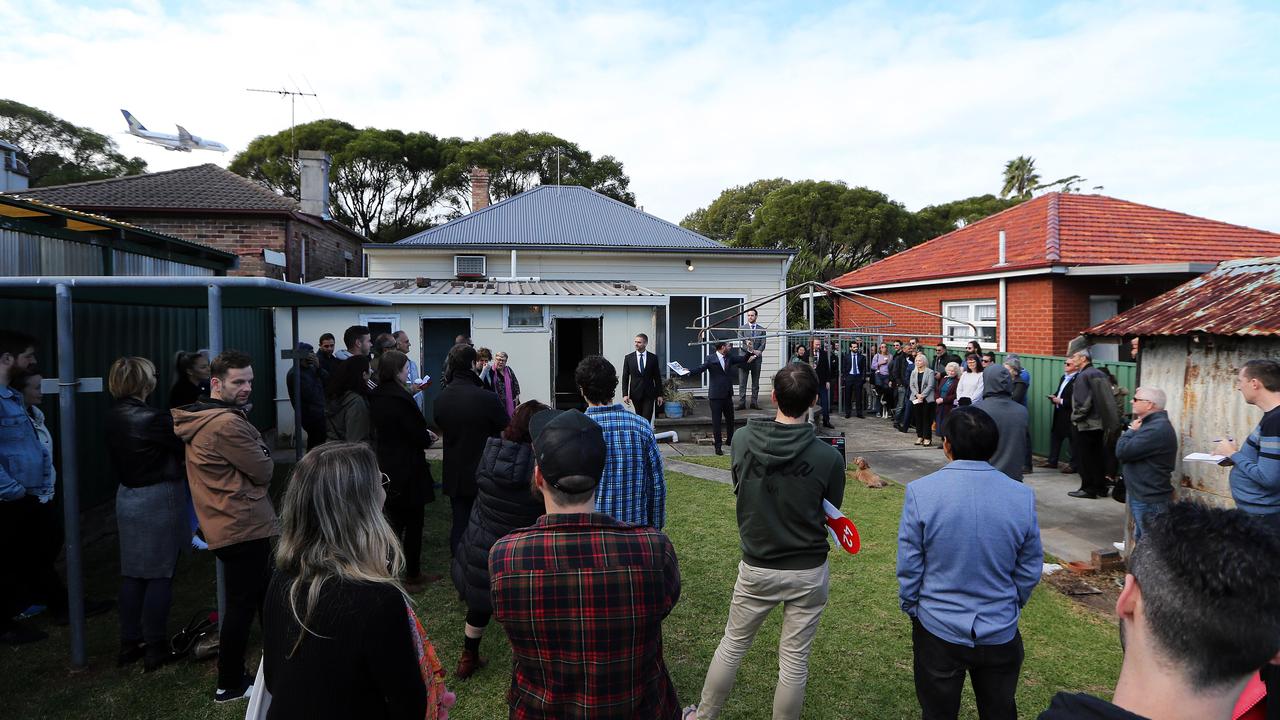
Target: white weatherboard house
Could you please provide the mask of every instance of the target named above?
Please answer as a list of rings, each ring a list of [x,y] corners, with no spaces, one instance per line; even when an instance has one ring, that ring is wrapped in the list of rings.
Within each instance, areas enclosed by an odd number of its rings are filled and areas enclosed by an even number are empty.
[[[314,346],[323,332],[333,332],[341,346],[344,328],[358,323],[380,331],[405,330],[413,341],[414,358],[425,372],[437,377],[456,335],[469,335],[476,346],[506,352],[522,387],[521,400],[537,399],[569,408],[580,401],[571,375],[582,356],[600,353],[612,360],[621,375],[623,357],[633,350],[633,336],[645,332],[658,358],[690,365],[700,362],[708,348],[688,346],[697,340],[697,331],[687,329],[700,315],[784,291],[792,251],[728,247],[583,187],[544,185],[392,244],[366,245],[368,278],[324,278],[308,285],[391,301],[392,307],[306,308],[300,316],[300,337]],[[760,392],[767,397],[769,376],[785,361],[781,341],[768,341]],[[772,330],[786,326],[784,301],[774,300],[759,306],[759,323]],[[293,432],[284,383],[285,361],[277,367],[280,431]],[[438,385],[427,390],[427,419]],[[289,328],[287,313],[277,316],[277,328]],[[287,332],[280,332],[281,350],[288,346]],[[690,384],[705,387],[701,377]]]

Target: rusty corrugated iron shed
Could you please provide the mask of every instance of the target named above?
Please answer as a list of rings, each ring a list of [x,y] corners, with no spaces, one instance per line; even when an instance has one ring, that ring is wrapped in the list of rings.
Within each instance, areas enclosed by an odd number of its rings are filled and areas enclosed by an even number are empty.
[[[1098,336],[1175,336],[1199,333],[1229,336],[1255,336],[1280,334],[1280,256],[1227,261],[1211,271],[1087,330],[1084,334]]]

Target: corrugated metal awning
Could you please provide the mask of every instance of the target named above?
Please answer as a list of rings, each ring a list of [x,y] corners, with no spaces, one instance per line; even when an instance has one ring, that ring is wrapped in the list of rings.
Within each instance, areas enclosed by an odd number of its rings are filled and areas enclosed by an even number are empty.
[[[1280,257],[1268,257],[1224,262],[1211,271],[1087,330],[1085,334],[1096,336],[1176,336],[1197,333],[1230,336],[1255,336],[1280,334]]]
[[[202,308],[208,306],[210,286],[220,288],[222,307],[291,307],[361,305],[385,306],[391,304],[387,300],[361,296],[267,278],[249,277],[199,277],[177,276],[149,277],[123,276],[83,276],[79,277],[0,277],[0,298],[52,299],[57,286],[64,285],[70,289],[76,302],[97,302]]]
[[[306,287],[388,300],[394,303],[497,303],[528,302],[554,303],[558,300],[573,303],[666,305],[668,299],[664,294],[626,281],[607,281],[550,280],[512,281],[413,278],[392,279],[384,278],[350,278],[333,277],[309,282]]]

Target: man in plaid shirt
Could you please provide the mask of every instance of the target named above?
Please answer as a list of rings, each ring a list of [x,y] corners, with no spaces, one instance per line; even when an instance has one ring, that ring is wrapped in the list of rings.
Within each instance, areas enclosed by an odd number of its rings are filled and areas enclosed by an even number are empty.
[[[494,544],[489,557],[494,616],[503,626],[512,645],[513,673],[507,696],[511,718],[599,718],[675,720],[681,711],[662,656],[661,623],[678,601],[681,580],[674,548],[666,535],[652,528],[625,525],[594,510],[595,491],[605,467],[607,451],[602,428],[581,413],[546,410],[534,416],[530,424],[535,459],[534,486],[548,512],[531,527],[515,530]]]
[[[652,427],[644,418],[612,402],[619,379],[615,368],[605,357],[594,355],[582,359],[575,371],[575,381],[583,397],[589,404],[585,414],[602,427],[607,448],[606,466],[596,494],[596,511],[607,514],[619,521],[661,529],[665,523],[665,502],[666,492],[662,461]]]

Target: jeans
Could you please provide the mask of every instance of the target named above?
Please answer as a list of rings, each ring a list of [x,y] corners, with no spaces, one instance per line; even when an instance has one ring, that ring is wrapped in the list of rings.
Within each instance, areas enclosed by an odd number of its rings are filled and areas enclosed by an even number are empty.
[[[932,634],[918,620],[912,619],[913,666],[916,694],[921,707],[923,720],[954,720],[958,715],[965,674],[969,675],[974,691],[979,718],[983,720],[1015,720],[1017,716],[1015,695],[1024,653],[1020,632],[1010,642],[999,645],[980,645],[972,647],[950,643]]]
[[[271,544],[269,539],[264,538],[229,545],[212,551],[223,564],[226,599],[225,615],[221,619],[218,660],[218,688],[227,689],[239,688],[246,675],[244,663],[252,622],[255,615],[260,617],[271,574]]]
[[[895,421],[895,425],[905,432],[910,427],[912,420],[912,414],[911,393],[906,385],[900,385],[898,389],[898,407]]]
[[[1126,498],[1135,523],[1134,536],[1135,542],[1140,539],[1148,522],[1156,515],[1166,511],[1169,500],[1149,503],[1138,500],[1131,495]]]
[[[818,392],[819,412],[822,417],[822,423],[829,424],[830,417],[830,382],[819,382]]]
[[[804,570],[781,570],[755,567],[740,561],[724,636],[720,642],[706,676],[697,713],[698,719],[717,718],[734,684],[737,670],[765,619],[778,604],[783,604],[783,618],[778,650],[779,678],[774,695],[772,716],[775,720],[800,718],[807,682],[809,655],[820,617],[828,599],[829,569],[826,562],[816,568]]]

